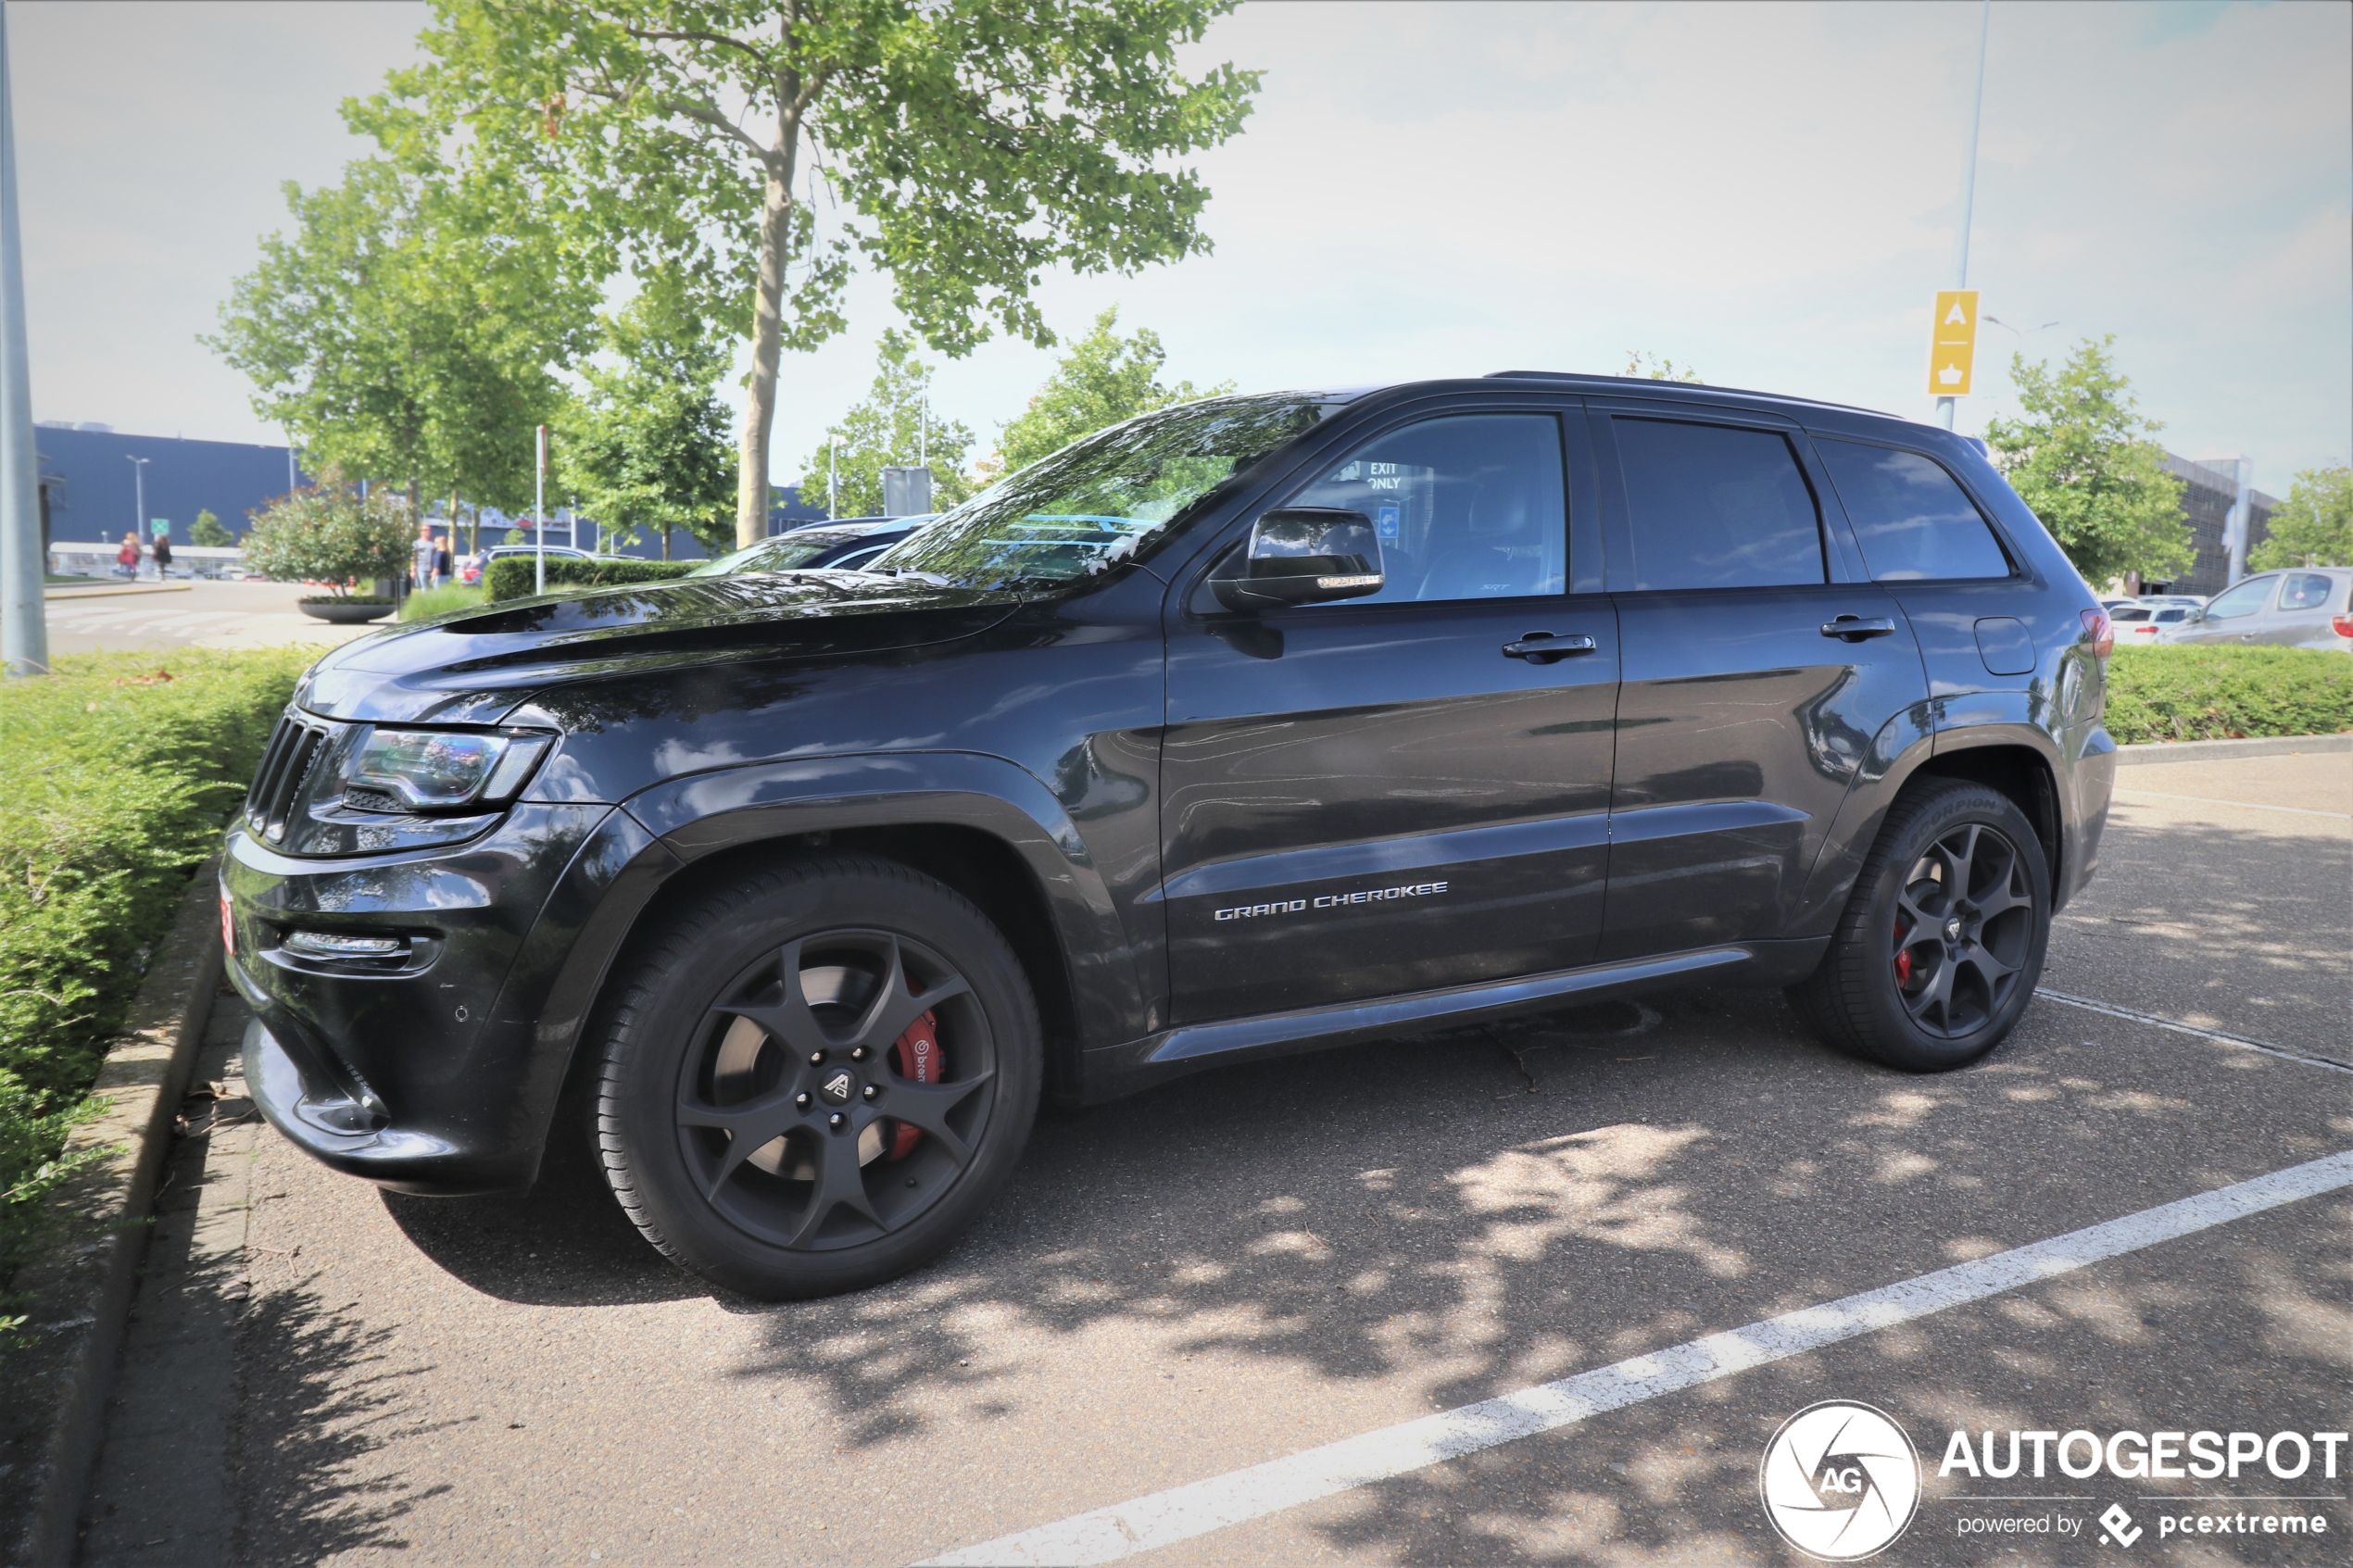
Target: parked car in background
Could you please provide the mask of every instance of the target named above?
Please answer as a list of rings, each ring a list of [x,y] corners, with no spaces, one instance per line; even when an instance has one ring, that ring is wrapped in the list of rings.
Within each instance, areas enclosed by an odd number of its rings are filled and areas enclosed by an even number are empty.
[[[503,556],[532,556],[538,552],[533,546],[497,546],[485,549],[477,554],[459,557],[456,565],[458,582],[463,584],[472,585],[481,583],[490,561]],[[584,559],[597,558],[588,552],[568,546],[547,546],[544,551],[547,558]]]
[[[696,567],[688,575],[698,577],[817,569],[857,570],[937,516],[935,513],[906,517],[849,519],[801,527]]]
[[[2194,607],[2177,604],[2156,604],[2139,603],[2111,611],[2110,619],[2116,633],[2116,644],[2120,646],[2144,646],[2156,645],[2164,627],[2183,623],[2194,611]]]
[[[2134,602],[2146,606],[2174,606],[2189,608],[2200,608],[2208,601],[2204,596],[2190,595],[2154,594],[2141,596]]]
[[[2329,567],[2296,569],[2253,576],[2229,588],[2159,633],[2161,642],[2183,644],[2229,643],[2353,650],[2353,568]]]

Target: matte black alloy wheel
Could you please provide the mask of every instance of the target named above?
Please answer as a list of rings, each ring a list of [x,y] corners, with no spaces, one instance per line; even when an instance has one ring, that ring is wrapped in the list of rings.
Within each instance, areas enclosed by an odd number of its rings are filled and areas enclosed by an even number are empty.
[[[2047,946],[2052,900],[2049,873],[2041,843],[2017,804],[1986,785],[1932,777],[1914,782],[1889,810],[1818,970],[1786,993],[1793,1010],[1813,1033],[1843,1051],[1911,1072],[1943,1072],[1974,1062],[2006,1037],[2031,1001]]]
[[[1026,972],[1005,936],[971,900],[906,865],[853,853],[777,859],[701,885],[650,922],[607,993],[595,1066],[592,1135],[609,1186],[643,1236],[670,1258],[717,1284],[762,1298],[805,1298],[871,1286],[913,1269],[952,1243],[1010,1180],[1034,1120],[1044,1073],[1044,1039]]]
[[[1913,864],[1896,898],[1893,966],[1900,998],[1912,1022],[1923,1032],[1950,1039],[1974,1035],[2002,1010],[2018,981],[2034,934],[2034,898],[2018,847],[1994,828],[1971,821],[1939,837]]]
[[[734,1224],[770,1245],[801,1250],[852,1247],[901,1228],[932,1206],[969,1164],[991,1113],[996,1053],[988,1024],[968,981],[936,949],[886,930],[842,929],[796,938],[739,973],[706,1015],[702,1042],[683,1060],[674,1113],[682,1157],[707,1202]],[[920,1085],[894,1066],[894,1046],[926,1013],[934,1018],[939,1052],[951,1077]],[[923,1135],[902,1159],[890,1157],[901,1123]]]

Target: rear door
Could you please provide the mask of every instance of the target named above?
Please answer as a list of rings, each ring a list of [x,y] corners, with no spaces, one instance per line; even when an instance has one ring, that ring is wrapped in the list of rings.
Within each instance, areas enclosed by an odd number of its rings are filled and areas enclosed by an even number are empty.
[[[2278,596],[2271,608],[2265,613],[2256,639],[2263,644],[2290,646],[2326,646],[2340,642],[2330,624],[2330,612],[2342,607],[2344,595],[2338,583],[2328,574],[2317,571],[2289,571],[2283,576]]]
[[[1921,661],[1905,615],[1883,587],[1861,580],[1843,540],[1825,530],[1824,480],[1795,426],[1776,417],[1663,402],[1597,405],[1594,419],[1611,586],[1625,660],[1617,715],[1606,916],[1599,956],[1617,960],[1785,935],[1830,824],[1881,726],[1925,695]]]
[[[1163,746],[1163,857],[1175,1022],[1202,1022],[1567,968],[1591,959],[1600,929],[1618,648],[1614,614],[1589,550],[1570,560],[1568,495],[1593,495],[1581,417],[1570,399],[1485,398],[1440,413],[1405,413],[1340,445],[1260,507],[1307,506],[1357,509],[1374,521],[1388,584],[1377,597],[1240,616],[1224,611],[1204,585],[1191,582],[1168,619],[1168,724]]]

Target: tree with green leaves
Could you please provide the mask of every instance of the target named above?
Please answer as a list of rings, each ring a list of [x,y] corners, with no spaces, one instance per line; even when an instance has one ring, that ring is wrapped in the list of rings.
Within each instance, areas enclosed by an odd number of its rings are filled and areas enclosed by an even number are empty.
[[[1175,56],[1237,0],[434,0],[434,19],[418,40],[424,60],[353,114],[397,157],[429,162],[448,157],[466,177],[536,190],[572,252],[638,276],[686,279],[698,315],[750,344],[750,385],[738,448],[737,542],[763,537],[770,503],[768,457],[782,350],[807,351],[844,329],[843,285],[859,258],[891,276],[896,306],[934,349],[962,355],[999,328],[1043,345],[1053,340],[1029,295],[1046,268],[1128,272],[1208,249],[1199,220],[1208,194],[1196,173],[1172,161],[1231,137],[1247,113],[1259,76],[1223,64],[1189,78]]]
[[[879,515],[884,508],[883,470],[886,467],[927,465],[934,473],[934,506],[943,509],[967,497],[973,486],[961,469],[974,438],[969,428],[957,420],[939,421],[929,409],[929,388],[934,370],[917,357],[915,341],[896,330],[886,330],[878,345],[876,374],[866,397],[829,428],[804,468],[800,489],[804,500],[832,494],[832,515],[843,517]]]
[[[610,362],[582,368],[588,394],[572,404],[557,429],[556,462],[559,477],[582,511],[608,533],[633,540],[657,533],[668,560],[673,530],[684,528],[715,556],[731,547],[736,534],[727,410],[713,391],[727,364],[725,351],[681,322],[666,293],[649,290],[603,324]]]
[[[203,341],[254,383],[256,414],[286,429],[318,464],[408,486],[413,505],[422,495],[448,495],[453,524],[462,500],[518,511],[532,497],[533,430],[560,408],[564,395],[553,373],[587,348],[598,279],[571,262],[529,204],[487,181],[462,187],[374,157],[351,163],[341,184],[311,191],[285,185],[295,232],[263,239],[261,263],[235,282],[218,333]]]
[[[2140,415],[2127,380],[2112,362],[2110,336],[2082,341],[2058,370],[2014,354],[2009,371],[2022,408],[2019,419],[1989,420],[1985,436],[1995,463],[2089,583],[2099,585],[2135,570],[2146,579],[2169,580],[2194,561],[2190,525],[2181,508],[2182,484],[2164,466],[2165,450],[2150,437],[2163,426]]]
[[[1124,339],[1116,333],[1117,307],[1099,314],[1089,333],[1075,342],[1021,415],[1002,428],[998,455],[1005,471],[1015,471],[1086,435],[1146,412],[1234,391],[1231,382],[1202,390],[1185,381],[1167,386],[1158,377],[1166,356],[1157,333],[1142,328]]]
[[[1629,350],[1628,363],[1619,373],[1622,377],[1701,384],[1702,381],[1696,370],[1687,366],[1678,367],[1672,360],[1636,350]]]
[[[2259,571],[2297,566],[2353,566],[2353,468],[2334,465],[2298,471],[2287,497],[2271,513],[2267,537],[2249,553],[2248,565]]]
[[[220,522],[216,514],[207,508],[199,510],[190,529],[189,541],[192,546],[206,547],[228,547],[236,545],[236,536]]]

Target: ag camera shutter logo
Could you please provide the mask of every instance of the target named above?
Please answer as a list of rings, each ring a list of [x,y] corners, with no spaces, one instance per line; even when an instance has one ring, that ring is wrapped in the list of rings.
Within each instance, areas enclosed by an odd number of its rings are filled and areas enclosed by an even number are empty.
[[[1766,1448],[1759,1473],[1760,1496],[1768,1519],[1784,1540],[1804,1554],[1828,1562],[1856,1562],[1877,1554],[1901,1537],[1916,1514],[1922,1486],[1918,1455],[1906,1434],[1892,1418],[1872,1406],[1831,1399],[1806,1408],[1783,1424]]]

